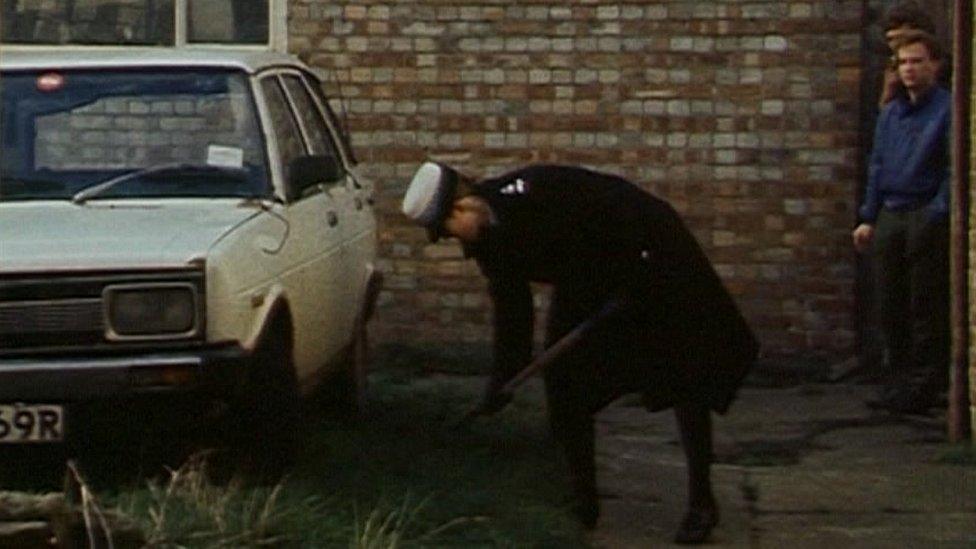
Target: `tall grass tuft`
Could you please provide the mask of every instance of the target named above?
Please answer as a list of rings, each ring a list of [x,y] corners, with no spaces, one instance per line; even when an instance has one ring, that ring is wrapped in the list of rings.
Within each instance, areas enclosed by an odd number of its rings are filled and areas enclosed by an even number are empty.
[[[410,496],[408,495],[400,507],[390,510],[384,510],[382,506],[377,507],[362,521],[359,516],[358,507],[355,516],[355,529],[353,538],[350,544],[350,549],[397,549],[405,538],[406,530],[424,505],[426,500],[410,509]]]
[[[430,500],[429,496],[416,504],[412,504],[412,496],[408,494],[401,505],[389,510],[386,505],[381,504],[374,508],[365,519],[360,519],[357,509],[354,535],[349,545],[349,549],[397,549],[408,540],[412,543],[434,540],[438,536],[454,527],[469,523],[487,521],[486,517],[459,517],[415,535],[410,532],[419,516]]]
[[[455,518],[437,526],[417,523],[430,498],[416,502],[409,493],[400,504],[392,508],[381,502],[363,518],[354,503],[353,524],[343,523],[334,506],[315,496],[299,499],[283,480],[272,487],[247,487],[237,478],[224,485],[214,485],[207,476],[207,454],[198,454],[177,469],[169,471],[166,481],[149,481],[146,490],[121,494],[117,505],[141,523],[146,539],[146,546],[151,548],[190,547],[222,548],[303,546],[317,533],[320,540],[329,539],[328,546],[336,546],[337,537],[347,536],[349,549],[393,549],[433,540],[454,526],[485,521],[483,517]]]
[[[165,482],[149,481],[145,492],[134,492],[120,498],[120,506],[142,521],[149,547],[189,546],[194,547],[250,547],[277,546],[286,542],[289,536],[279,527],[291,514],[313,512],[314,502],[310,501],[305,505],[279,505],[279,499],[284,485],[280,482],[272,487],[246,489],[239,480],[231,480],[227,485],[214,485],[207,476],[207,454],[197,454],[176,470],[171,470]]]

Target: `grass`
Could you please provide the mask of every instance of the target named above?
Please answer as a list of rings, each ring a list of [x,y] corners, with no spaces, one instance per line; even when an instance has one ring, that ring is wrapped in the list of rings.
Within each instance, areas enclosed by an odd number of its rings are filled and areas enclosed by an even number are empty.
[[[937,461],[941,463],[955,465],[976,467],[976,445],[970,440],[965,442],[949,445],[947,449],[942,454]]]
[[[425,547],[586,547],[582,534],[565,505],[569,494],[560,456],[547,430],[538,387],[525,389],[507,411],[460,428],[454,424],[481,394],[479,379],[437,376],[417,376],[417,372],[396,371],[371,378],[371,409],[367,417],[353,422],[310,411],[310,437],[298,465],[285,480],[275,486],[247,487],[235,481],[219,487],[208,481],[202,459],[192,460],[163,478],[112,490],[102,497],[142,523],[151,547],[311,547],[374,549]]]
[[[283,483],[270,488],[246,489],[236,481],[224,486],[216,486],[207,478],[204,454],[192,458],[180,468],[170,472],[168,480],[148,482],[144,488],[118,494],[116,502],[123,512],[140,520],[149,547],[179,546],[251,546],[276,545],[285,540],[285,534],[276,529],[301,507],[294,505],[278,505],[284,487]]]

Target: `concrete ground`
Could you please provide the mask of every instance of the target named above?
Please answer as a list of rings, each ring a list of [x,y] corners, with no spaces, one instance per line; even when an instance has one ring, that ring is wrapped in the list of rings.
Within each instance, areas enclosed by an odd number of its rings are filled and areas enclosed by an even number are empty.
[[[871,386],[831,384],[772,389],[745,388],[727,416],[716,418],[713,481],[721,512],[721,524],[714,530],[711,546],[770,548],[976,548],[976,464],[953,464],[952,457],[961,455],[961,449],[945,443],[945,421],[939,416],[895,416],[868,409],[863,403],[875,393]],[[684,461],[672,412],[649,414],[639,407],[620,401],[598,415],[598,469],[603,515],[590,540],[595,548],[618,549],[668,547],[682,515],[686,497]]]

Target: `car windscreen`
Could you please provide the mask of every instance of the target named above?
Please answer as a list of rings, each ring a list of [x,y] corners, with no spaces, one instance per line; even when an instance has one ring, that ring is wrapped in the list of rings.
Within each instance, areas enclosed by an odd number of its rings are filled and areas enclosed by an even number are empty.
[[[246,73],[231,69],[174,69],[130,70],[115,69],[12,71],[0,74],[0,100],[3,109],[0,124],[0,201],[43,199],[70,199],[82,193],[88,198],[201,197],[265,196],[270,189],[264,142]],[[97,192],[86,191],[101,185]]]

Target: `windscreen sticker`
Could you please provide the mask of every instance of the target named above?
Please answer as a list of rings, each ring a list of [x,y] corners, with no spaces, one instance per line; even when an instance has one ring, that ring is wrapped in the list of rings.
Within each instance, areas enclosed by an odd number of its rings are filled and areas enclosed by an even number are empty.
[[[243,167],[243,160],[244,156],[243,149],[235,147],[230,147],[218,145],[208,145],[207,165],[230,168],[239,168]]]
[[[42,74],[37,77],[36,84],[37,89],[42,92],[55,92],[60,90],[64,87],[65,79],[62,74],[50,72]]]

